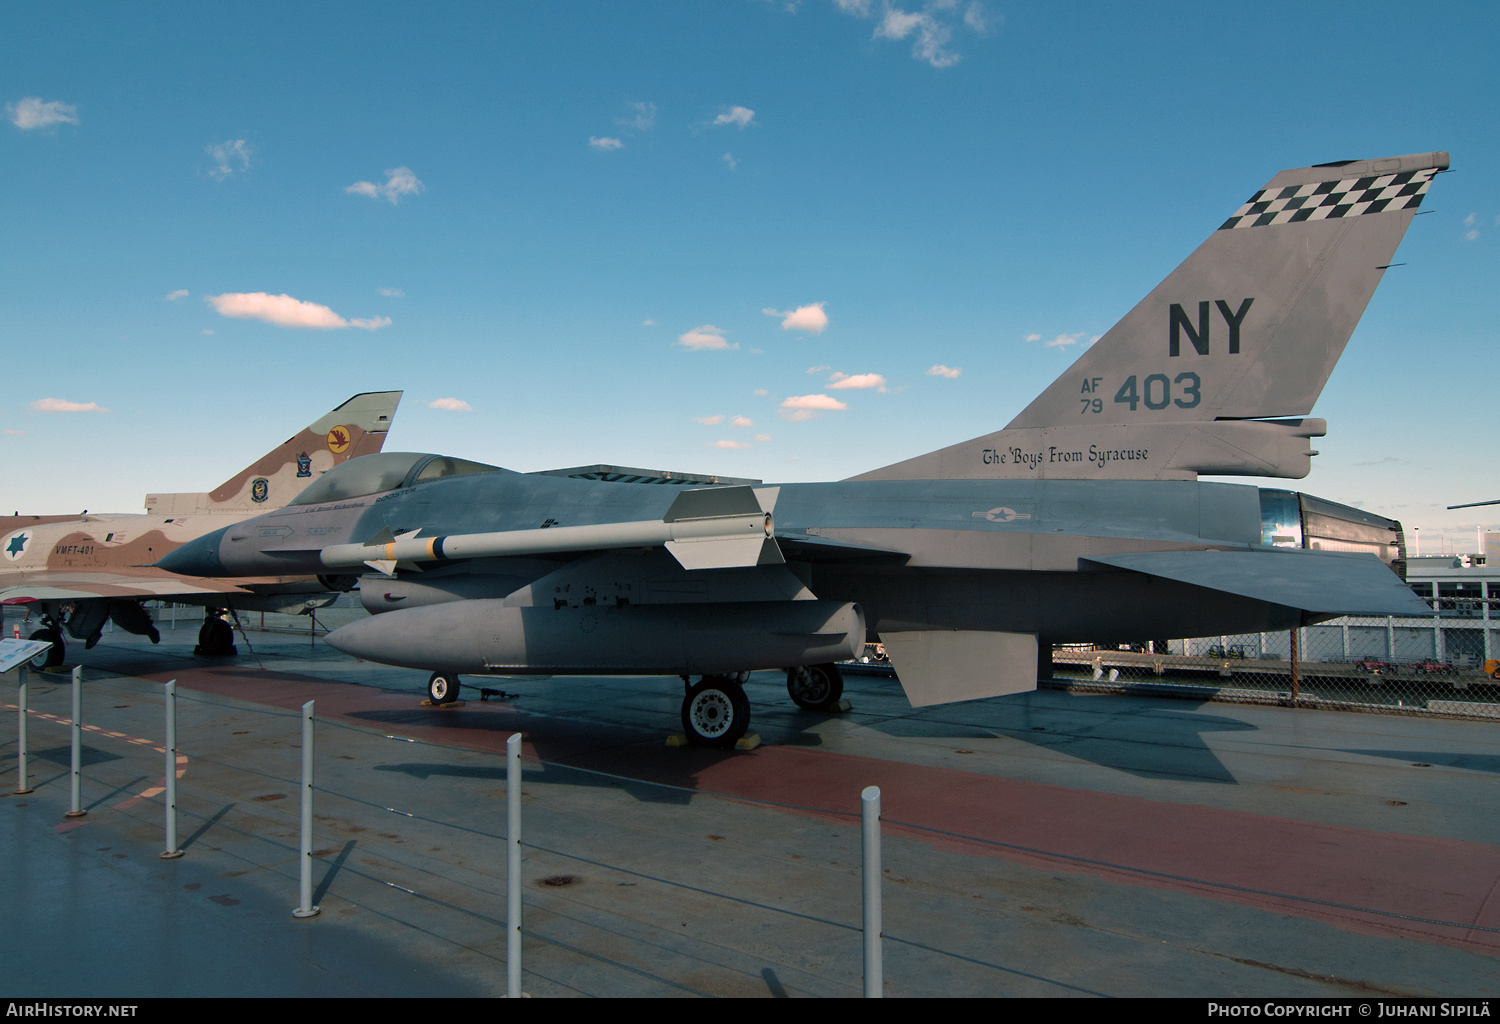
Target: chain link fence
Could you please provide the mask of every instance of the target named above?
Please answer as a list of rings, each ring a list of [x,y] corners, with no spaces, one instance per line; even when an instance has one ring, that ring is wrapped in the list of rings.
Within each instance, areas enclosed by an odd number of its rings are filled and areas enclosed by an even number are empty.
[[[1500,583],[1413,583],[1413,589],[1434,609],[1430,617],[1344,617],[1293,631],[1147,641],[1126,646],[1063,645],[1053,651],[1054,682],[1072,688],[1174,693],[1185,696],[1371,710],[1401,713],[1429,713],[1500,719]]]

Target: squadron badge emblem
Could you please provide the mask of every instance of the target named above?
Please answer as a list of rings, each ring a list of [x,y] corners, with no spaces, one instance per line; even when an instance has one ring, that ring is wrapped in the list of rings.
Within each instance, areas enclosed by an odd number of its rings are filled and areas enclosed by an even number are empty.
[[[336,426],[329,431],[327,438],[327,447],[335,455],[343,454],[350,447],[350,429],[345,426]]]
[[[251,497],[254,502],[259,503],[266,502],[268,495],[268,480],[265,478],[256,478],[252,483],[252,490]]]
[[[296,476],[299,478],[311,478],[310,457],[305,451],[296,457],[297,465],[297,471]]]

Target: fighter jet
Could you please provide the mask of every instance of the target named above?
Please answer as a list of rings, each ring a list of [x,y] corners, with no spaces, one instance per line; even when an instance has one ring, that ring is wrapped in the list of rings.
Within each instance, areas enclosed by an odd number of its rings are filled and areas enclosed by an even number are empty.
[[[669,674],[683,677],[682,725],[693,743],[730,746],[747,731],[751,711],[740,684],[749,669],[786,669],[791,699],[803,708],[827,708],[842,695],[837,663],[881,641],[913,706],[1030,691],[1059,643],[1128,641],[1285,630],[1346,614],[1428,614],[1403,581],[1404,539],[1398,522],[1292,491],[1199,480],[1200,474],[1305,477],[1326,423],[1307,416],[1447,153],[1424,154],[1287,169],[1249,197],[1204,243],[1003,430],[839,482],[683,489],[522,473],[435,455],[385,453],[331,471],[282,510],[202,536],[161,560],[162,569],[214,577],[264,573],[362,572],[361,601],[377,615],[331,632],[328,643],[361,659],[433,670],[428,694],[435,703],[455,699],[461,674]]]
[[[203,534],[281,506],[329,470],[356,457],[381,451],[402,392],[356,394],[207,493],[147,494],[145,514],[0,517],[0,610],[24,610],[41,621],[30,638],[53,643],[36,668],[60,664],[65,656],[63,631],[93,647],[108,619],[124,630],[159,641],[159,634],[142,602],[153,598],[204,606],[210,610],[200,635],[199,654],[220,655],[232,650],[232,632],[219,613],[220,609],[292,611],[324,605],[352,586],[355,578],[333,576],[225,581],[186,580],[150,566],[166,552]]]

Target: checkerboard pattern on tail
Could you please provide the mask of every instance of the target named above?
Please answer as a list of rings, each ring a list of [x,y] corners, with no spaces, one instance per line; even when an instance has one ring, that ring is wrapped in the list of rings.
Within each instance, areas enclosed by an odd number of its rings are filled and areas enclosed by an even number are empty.
[[[1221,230],[1314,220],[1330,219],[1418,207],[1436,173],[1436,167],[1401,173],[1287,186],[1277,189],[1261,189],[1221,226]]]

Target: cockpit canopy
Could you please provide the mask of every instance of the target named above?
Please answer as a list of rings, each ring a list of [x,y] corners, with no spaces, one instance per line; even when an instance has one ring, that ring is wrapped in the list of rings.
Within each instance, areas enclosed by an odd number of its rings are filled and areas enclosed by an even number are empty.
[[[430,454],[389,452],[371,454],[350,460],[330,470],[300,493],[289,504],[294,506],[319,504],[392,490],[447,477],[479,473],[498,472],[498,467],[457,458]]]

